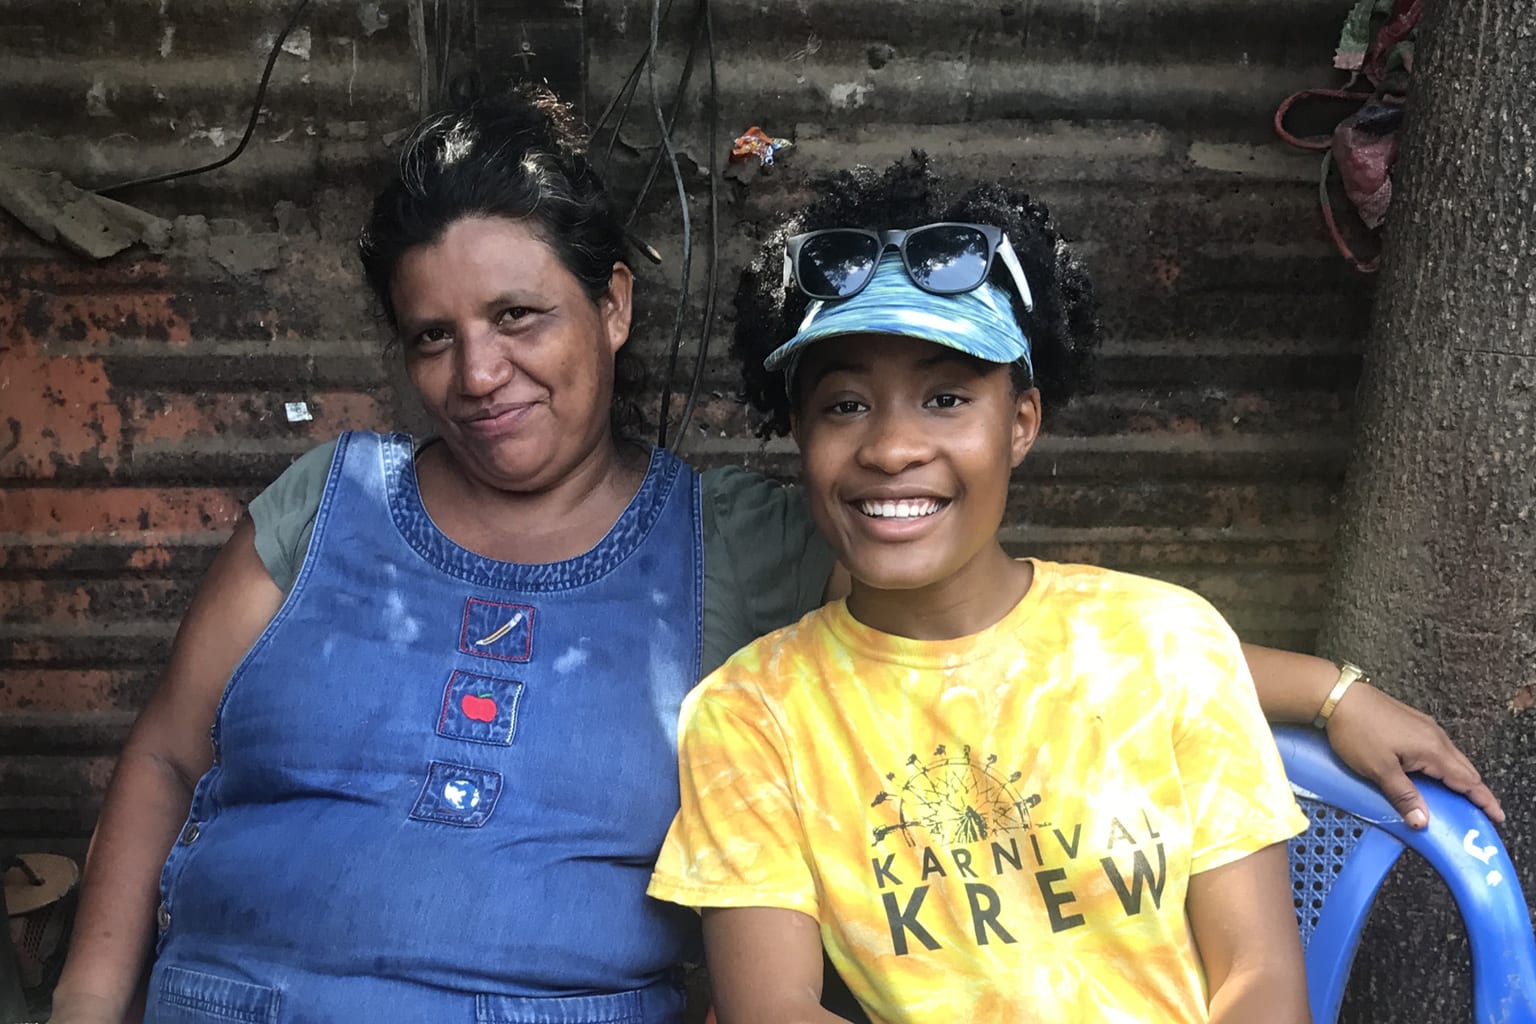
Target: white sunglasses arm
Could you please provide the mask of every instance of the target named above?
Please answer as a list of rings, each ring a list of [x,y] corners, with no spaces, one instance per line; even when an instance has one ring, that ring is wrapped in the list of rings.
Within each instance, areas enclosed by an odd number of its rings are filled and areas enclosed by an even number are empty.
[[[1032,312],[1034,308],[1034,300],[1028,282],[1008,237],[1004,234],[997,250],[1012,277],[1026,311]],[[788,266],[786,262],[786,275],[788,272]]]

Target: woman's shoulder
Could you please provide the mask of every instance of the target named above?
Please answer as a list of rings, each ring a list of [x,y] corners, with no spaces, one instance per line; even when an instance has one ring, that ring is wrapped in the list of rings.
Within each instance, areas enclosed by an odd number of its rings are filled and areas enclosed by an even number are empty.
[[[755,638],[793,622],[820,604],[835,561],[831,551],[816,531],[800,490],[739,466],[706,470],[702,475],[705,585],[705,671],[719,665],[726,657]]]
[[[316,446],[302,455],[250,502],[248,511],[255,528],[254,541],[257,553],[275,583],[286,593],[292,588],[311,535],[331,466],[340,442],[339,438]]]
[[[713,699],[779,706],[797,690],[804,687],[822,661],[829,644],[836,644],[830,632],[831,606],[823,606],[807,612],[797,620],[752,640],[737,650],[716,669],[710,672],[695,690],[714,695]]]
[[[712,539],[732,546],[737,541],[748,541],[769,560],[782,566],[784,556],[803,551],[807,538],[814,530],[803,494],[799,488],[740,466],[726,466],[703,470],[701,474],[706,546]]]
[[[337,438],[317,445],[300,456],[281,474],[250,502],[248,511],[255,528],[254,541],[258,555],[274,581],[285,592],[291,589],[306,552],[336,453],[344,440],[349,446],[359,442],[378,444],[415,442],[406,435],[388,435],[365,431],[348,431]]]
[[[751,503],[761,507],[771,505],[795,497],[795,488],[742,466],[728,465],[698,470],[706,499],[720,504]]]
[[[1048,580],[1047,604],[1056,620],[1076,638],[1077,649],[1156,666],[1168,694],[1190,695],[1233,677],[1234,672],[1245,672],[1238,638],[1223,616],[1207,599],[1188,588],[1160,579],[1084,565],[1056,565],[1047,562],[1037,567],[1037,577]]]
[[[1219,614],[1206,599],[1186,587],[1161,579],[1092,565],[1044,562],[1036,560],[1036,576],[1048,581],[1049,592],[1056,600],[1081,605],[1084,609],[1133,617],[1158,616],[1161,612],[1175,616],[1200,618],[1211,617],[1219,619]]]

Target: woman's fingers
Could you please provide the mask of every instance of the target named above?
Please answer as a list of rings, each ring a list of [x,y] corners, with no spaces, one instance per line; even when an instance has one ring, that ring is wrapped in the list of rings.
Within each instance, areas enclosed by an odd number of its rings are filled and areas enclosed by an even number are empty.
[[[1470,761],[1441,730],[1440,744],[1431,747],[1428,754],[1416,760],[1405,758],[1404,765],[1407,770],[1414,771],[1437,778],[1449,788],[1464,795],[1484,812],[1495,823],[1502,824],[1506,818],[1501,804]]]
[[[1472,763],[1433,719],[1367,684],[1357,682],[1338,705],[1328,727],[1328,738],[1336,752],[1351,768],[1373,781],[1411,827],[1421,828],[1428,824],[1428,807],[1407,772],[1418,772],[1439,779],[1449,788],[1466,796],[1496,823],[1504,822],[1503,809]]]
[[[1427,806],[1417,788],[1397,763],[1393,762],[1382,767],[1380,771],[1370,776],[1382,792],[1408,825],[1416,830],[1426,828],[1429,819]]]

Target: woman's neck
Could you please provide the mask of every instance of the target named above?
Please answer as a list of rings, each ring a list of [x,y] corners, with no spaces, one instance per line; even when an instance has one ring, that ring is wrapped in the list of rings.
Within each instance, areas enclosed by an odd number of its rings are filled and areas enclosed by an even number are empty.
[[[528,564],[550,563],[577,557],[591,550],[605,536],[630,503],[644,478],[648,459],[637,447],[620,447],[609,437],[551,486],[534,491],[516,492],[494,488],[463,471],[445,443],[431,444],[422,451],[417,463],[417,475],[423,502],[437,527],[458,545],[490,559]]]
[[[848,610],[859,622],[885,633],[920,640],[949,640],[979,633],[1000,621],[1023,599],[1033,582],[1033,565],[1026,561],[1015,561],[995,542],[987,546],[960,569],[945,578],[919,588],[904,590],[878,590],[854,578],[847,602]]]

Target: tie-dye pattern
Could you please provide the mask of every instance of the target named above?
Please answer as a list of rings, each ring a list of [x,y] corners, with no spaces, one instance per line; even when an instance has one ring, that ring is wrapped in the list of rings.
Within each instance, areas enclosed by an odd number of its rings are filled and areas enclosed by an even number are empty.
[[[649,886],[652,896],[692,906],[770,906],[801,910],[819,920],[824,943],[851,988],[875,1021],[1205,1021],[1205,985],[1184,912],[1187,879],[1292,836],[1305,827],[1256,701],[1236,637],[1206,601],[1168,584],[1090,567],[1037,562],[1031,591],[1005,619],[976,636],[934,643],[889,636],[859,624],[838,602],[744,649],[693,691],[683,707],[680,745],[682,803]]]

